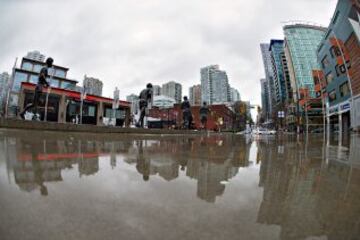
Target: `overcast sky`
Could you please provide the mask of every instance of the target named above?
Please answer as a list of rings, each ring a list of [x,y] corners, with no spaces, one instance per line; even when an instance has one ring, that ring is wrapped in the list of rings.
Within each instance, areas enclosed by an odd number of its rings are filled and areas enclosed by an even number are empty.
[[[0,72],[6,71],[10,72],[16,57],[22,58],[29,50],[37,50],[55,59],[55,64],[70,68],[69,77],[82,82],[84,74],[99,78],[104,82],[103,96],[111,96],[116,85],[120,90],[120,96],[122,100],[130,93],[137,93],[149,82],[160,84],[173,80],[183,84],[183,94],[187,95],[189,86],[200,83],[200,68],[212,64],[219,64],[220,68],[227,71],[231,85],[239,90],[243,100],[249,100],[257,104],[261,103],[259,79],[263,77],[264,73],[259,46],[260,42],[268,42],[272,38],[283,38],[281,22],[289,20],[306,20],[328,26],[336,6],[337,0],[185,0],[26,0],[0,0]]]

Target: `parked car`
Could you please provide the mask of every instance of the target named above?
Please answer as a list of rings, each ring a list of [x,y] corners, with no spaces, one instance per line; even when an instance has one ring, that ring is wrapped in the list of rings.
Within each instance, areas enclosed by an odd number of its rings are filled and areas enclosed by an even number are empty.
[[[276,131],[275,130],[271,130],[263,128],[256,128],[258,129],[254,129],[252,133],[255,135],[275,135],[276,133]]]

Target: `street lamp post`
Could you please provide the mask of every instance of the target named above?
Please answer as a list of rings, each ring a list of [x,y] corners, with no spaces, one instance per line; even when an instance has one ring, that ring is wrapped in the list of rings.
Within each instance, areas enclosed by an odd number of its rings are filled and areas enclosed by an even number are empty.
[[[83,106],[84,98],[85,100],[87,93],[86,95],[86,90],[84,89],[81,95],[80,111],[80,124],[82,124],[83,112]]]
[[[8,111],[10,96],[11,91],[13,87],[15,75],[15,70],[17,63],[18,58],[16,58],[15,61],[12,71],[12,73],[9,83],[7,85],[7,93],[5,107],[5,118],[8,118]]]

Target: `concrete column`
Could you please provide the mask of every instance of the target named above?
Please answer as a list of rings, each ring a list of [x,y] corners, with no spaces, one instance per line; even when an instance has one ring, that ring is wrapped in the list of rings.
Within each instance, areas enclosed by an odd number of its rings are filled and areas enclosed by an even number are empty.
[[[103,126],[103,113],[104,107],[103,109],[103,104],[101,101],[99,104],[98,102],[97,111],[97,126]]]
[[[130,117],[131,113],[130,108],[126,108],[125,111],[125,127],[129,127],[130,125]]]
[[[59,104],[58,121],[60,123],[66,123],[66,98],[63,94],[60,98]]]
[[[342,118],[342,114],[339,114],[338,117],[339,125],[338,123],[339,127],[339,133],[342,133],[343,131],[343,125]]]
[[[23,89],[22,88],[19,94],[18,101],[19,112],[22,112],[25,106],[24,107],[25,95],[25,90]]]

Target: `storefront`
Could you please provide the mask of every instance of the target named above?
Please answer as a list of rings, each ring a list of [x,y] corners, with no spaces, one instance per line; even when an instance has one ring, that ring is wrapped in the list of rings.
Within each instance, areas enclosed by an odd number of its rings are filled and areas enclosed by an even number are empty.
[[[327,119],[330,124],[332,130],[337,130],[342,132],[346,132],[350,131],[351,120],[350,115],[350,103],[349,101],[345,101],[345,102],[329,108],[327,115]]]
[[[82,103],[81,98],[81,94],[80,92],[53,87],[48,96],[47,121],[62,123],[85,124],[96,125],[100,126],[104,125],[105,120],[109,118],[115,120],[116,126],[129,126],[130,114],[130,103],[125,101],[120,101],[114,105],[117,107],[113,109],[114,99],[90,95],[86,95]],[[21,88],[19,102],[20,111],[29,103],[31,103],[33,98],[35,88],[35,84],[26,82],[21,83]],[[45,89],[40,98],[40,104],[39,102],[38,112],[42,121],[44,120],[47,93]]]

